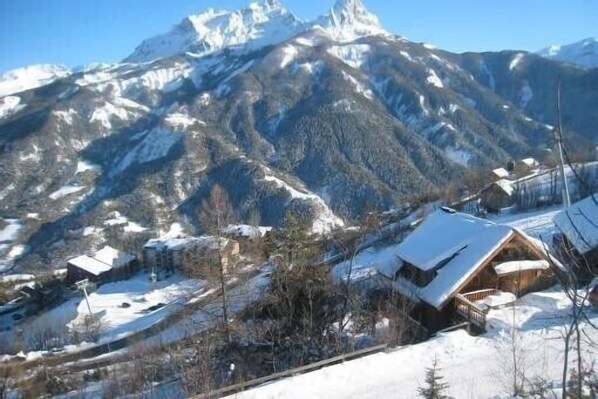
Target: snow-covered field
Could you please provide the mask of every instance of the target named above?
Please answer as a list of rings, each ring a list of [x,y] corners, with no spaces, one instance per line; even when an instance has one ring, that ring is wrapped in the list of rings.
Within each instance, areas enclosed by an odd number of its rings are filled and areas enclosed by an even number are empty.
[[[100,335],[99,344],[121,338],[134,332],[147,328],[180,309],[180,305],[188,301],[191,297],[204,289],[204,283],[199,280],[187,279],[176,275],[162,281],[154,283],[150,280],[148,275],[141,273],[128,280],[103,285],[94,292],[89,294],[89,304],[92,312],[99,321]],[[27,347],[27,338],[32,334],[48,330],[70,332],[85,330],[84,321],[89,312],[86,303],[82,295],[70,299],[61,305],[30,319],[8,331],[0,333],[0,342],[14,342],[22,336]],[[76,351],[78,348],[69,348]]]
[[[509,398],[510,383],[513,374],[511,361],[513,348],[517,349],[519,364],[529,379],[538,376],[552,380],[558,388],[562,370],[564,347],[562,336],[563,325],[567,323],[569,304],[564,294],[555,290],[531,294],[520,299],[515,306],[515,319],[512,306],[490,311],[488,333],[475,337],[462,330],[441,334],[437,338],[415,345],[407,346],[321,369],[317,371],[285,379],[234,395],[235,398],[360,398],[418,398],[417,390],[424,382],[426,368],[430,367],[436,357],[441,374],[450,386],[447,393],[456,398]],[[590,361],[598,357],[598,330],[583,322],[582,328],[587,337],[582,343],[585,360]],[[598,323],[598,312],[594,311],[589,315],[592,323]],[[514,342],[511,338],[511,328],[516,328],[517,336]]]
[[[491,220],[500,224],[505,224],[524,231],[529,235],[545,242],[546,244],[551,245],[555,230],[555,225],[552,218],[561,211],[563,207],[557,206],[553,207],[521,213],[505,213],[490,217]]]

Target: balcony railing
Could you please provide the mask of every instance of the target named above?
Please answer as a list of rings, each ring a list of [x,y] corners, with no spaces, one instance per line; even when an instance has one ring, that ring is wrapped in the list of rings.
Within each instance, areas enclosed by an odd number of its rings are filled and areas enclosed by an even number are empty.
[[[486,314],[484,310],[480,307],[476,305],[466,297],[461,294],[457,294],[454,301],[455,305],[455,309],[456,313],[464,317],[469,322],[485,330],[486,322]],[[480,298],[483,299],[484,297]]]
[[[498,292],[498,290],[496,289],[485,289],[481,290],[460,294],[464,297],[469,301],[473,303],[477,301],[485,299],[485,298]]]

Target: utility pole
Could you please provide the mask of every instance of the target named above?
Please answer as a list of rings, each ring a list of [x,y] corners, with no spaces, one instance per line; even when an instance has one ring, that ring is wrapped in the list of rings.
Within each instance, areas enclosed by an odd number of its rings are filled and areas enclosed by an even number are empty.
[[[570,205],[570,198],[568,185],[564,167],[563,146],[562,148],[563,140],[562,126],[561,113],[561,78],[559,74],[557,84],[557,110],[558,126],[554,130],[559,160],[559,168],[561,176],[562,182],[562,193],[563,205],[566,210]]]
[[[91,309],[88,298],[87,288],[90,284],[88,279],[86,279],[76,282],[76,287],[77,285],[78,290],[82,290],[84,293],[85,300],[88,308],[90,320],[94,319],[93,318],[93,315]]]

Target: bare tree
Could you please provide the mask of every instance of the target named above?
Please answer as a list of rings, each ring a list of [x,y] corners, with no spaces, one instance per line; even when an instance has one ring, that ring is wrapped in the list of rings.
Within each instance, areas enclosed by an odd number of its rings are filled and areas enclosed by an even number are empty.
[[[229,319],[228,314],[227,291],[225,275],[226,274],[225,265],[223,254],[222,232],[224,227],[228,226],[235,218],[235,214],[230,203],[229,197],[222,187],[217,184],[213,188],[208,198],[203,201],[199,208],[199,218],[205,230],[216,237],[217,247],[218,247],[217,260],[218,277],[219,279],[222,303],[223,323],[229,344],[231,340],[230,332],[228,327]]]

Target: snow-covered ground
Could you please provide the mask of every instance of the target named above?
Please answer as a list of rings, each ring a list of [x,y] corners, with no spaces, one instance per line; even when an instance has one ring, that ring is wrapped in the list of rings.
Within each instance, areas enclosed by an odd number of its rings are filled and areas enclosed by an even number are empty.
[[[556,228],[552,218],[562,210],[561,206],[556,206],[538,210],[534,210],[529,212],[517,213],[504,213],[490,217],[491,220],[497,223],[506,224],[515,228],[522,230],[530,236],[540,239],[548,245],[552,245],[552,240]]]
[[[84,189],[86,187],[82,186],[68,186],[68,185],[62,187],[58,190],[50,194],[49,197],[50,199],[55,200],[71,194],[76,193]]]
[[[20,230],[23,227],[18,219],[3,219],[7,224],[0,232],[0,242],[12,241],[16,239]]]
[[[177,305],[184,302],[193,294],[203,289],[203,283],[198,280],[184,279],[178,276],[162,281],[154,283],[145,274],[141,274],[132,279],[102,286],[95,292],[89,295],[89,304],[93,314],[100,318],[102,341],[112,340],[135,331],[145,329],[174,311]],[[76,317],[67,324],[70,330],[76,330],[84,325],[84,318],[89,312],[85,301],[79,301],[76,309],[77,313]],[[151,310],[155,306],[160,308]]]
[[[425,372],[436,357],[441,374],[450,386],[447,393],[456,398],[508,398],[513,373],[511,360],[514,347],[520,358],[519,365],[529,379],[538,376],[553,381],[558,388],[562,370],[564,347],[562,336],[564,324],[568,322],[569,301],[562,292],[551,290],[545,292],[530,294],[520,299],[515,306],[490,311],[488,315],[489,326],[488,333],[475,337],[462,330],[441,334],[435,338],[420,344],[402,347],[393,350],[332,366],[313,372],[285,379],[233,395],[234,398],[368,398],[418,398],[417,389],[424,384]],[[598,330],[590,327],[586,321],[581,327],[588,338],[581,343],[586,362],[598,358]],[[592,323],[598,323],[598,312],[589,313]],[[517,333],[515,341],[510,338],[513,327]],[[590,338],[595,344],[589,343]]]
[[[0,99],[0,119],[2,119],[12,115],[25,108],[26,106],[25,104],[21,104],[21,99],[17,96],[8,96]]]
[[[201,280],[186,279],[180,276],[176,275],[159,282],[153,283],[147,274],[141,273],[128,280],[103,285],[95,292],[89,294],[89,303],[92,313],[99,319],[100,335],[99,343],[109,342],[147,328],[180,309],[180,305],[186,302],[194,295],[204,290],[204,284]],[[29,336],[47,330],[70,332],[83,330],[85,317],[90,314],[86,303],[82,295],[70,299],[61,305],[30,319],[7,331],[0,333],[0,341],[5,342],[10,341],[15,343],[21,335],[26,342]],[[73,347],[68,349],[75,351],[82,348]]]

